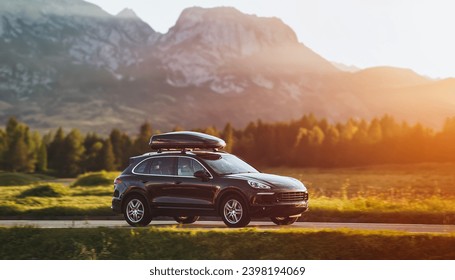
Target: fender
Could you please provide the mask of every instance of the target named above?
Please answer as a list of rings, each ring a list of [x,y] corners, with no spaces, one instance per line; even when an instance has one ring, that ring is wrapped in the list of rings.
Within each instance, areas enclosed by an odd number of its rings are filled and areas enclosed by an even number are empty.
[[[232,187],[228,187],[222,190],[216,195],[215,200],[215,208],[218,213],[220,210],[220,205],[222,198],[226,195],[230,193],[233,194],[233,193],[239,196],[244,199],[244,201],[248,204],[246,205],[250,205],[250,200],[239,188],[235,186],[230,186]]]

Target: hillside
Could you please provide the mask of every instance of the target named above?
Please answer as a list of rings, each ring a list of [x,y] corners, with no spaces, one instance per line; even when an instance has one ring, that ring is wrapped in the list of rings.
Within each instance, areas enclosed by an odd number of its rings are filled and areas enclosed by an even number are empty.
[[[452,82],[430,80],[406,69],[380,67],[352,72],[344,72],[300,42],[292,29],[277,18],[265,18],[244,14],[233,8],[189,8],[184,10],[174,26],[165,34],[157,33],[131,10],[125,10],[116,15],[110,15],[95,5],[79,0],[39,0],[31,2],[24,0],[5,0],[0,7],[0,120],[3,124],[9,116],[14,115],[37,129],[46,130],[61,126],[67,128],[75,127],[85,131],[107,132],[114,126],[133,133],[139,124],[146,120],[152,122],[155,127],[165,130],[178,125],[189,128],[213,125],[221,126],[229,121],[236,126],[243,126],[253,120],[286,121],[310,113],[333,120],[342,120],[352,117],[369,118],[391,112],[396,118],[412,122],[419,121],[434,127],[442,124],[444,119],[455,114],[452,100],[455,86]]]

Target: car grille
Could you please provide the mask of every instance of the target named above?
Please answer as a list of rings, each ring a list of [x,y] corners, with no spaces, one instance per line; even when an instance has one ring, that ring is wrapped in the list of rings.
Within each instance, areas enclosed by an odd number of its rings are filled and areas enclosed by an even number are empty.
[[[299,201],[308,200],[308,193],[304,192],[289,192],[285,193],[279,193],[278,196],[277,201],[280,202],[288,202]]]

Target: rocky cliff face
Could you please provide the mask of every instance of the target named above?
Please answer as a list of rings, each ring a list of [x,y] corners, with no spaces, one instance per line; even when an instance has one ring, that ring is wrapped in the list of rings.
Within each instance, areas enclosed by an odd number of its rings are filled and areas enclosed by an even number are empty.
[[[270,68],[283,65],[273,65],[281,60],[281,64],[287,64],[287,57],[297,63],[300,68],[309,72],[333,72],[337,70],[325,60],[297,41],[297,37],[292,29],[277,18],[262,18],[251,15],[246,15],[232,8],[215,8],[211,9],[195,8],[190,8],[183,11],[175,26],[157,42],[159,56],[167,75],[167,82],[171,85],[178,87],[195,86],[207,86],[213,91],[219,93],[239,93],[247,90],[249,82],[263,85],[268,88],[273,82],[256,72],[265,66]],[[274,74],[280,73],[283,69],[277,68],[270,72]],[[245,71],[249,76],[244,78]],[[281,57],[277,60],[273,61],[275,57]],[[239,81],[246,78],[246,81]]]

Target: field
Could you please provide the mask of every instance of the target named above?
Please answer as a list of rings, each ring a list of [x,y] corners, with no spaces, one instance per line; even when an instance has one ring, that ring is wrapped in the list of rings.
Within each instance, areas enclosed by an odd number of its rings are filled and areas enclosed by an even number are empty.
[[[26,183],[16,186],[9,186],[9,181],[1,181],[8,186],[0,186],[2,194],[0,198],[0,217],[4,217],[13,216],[21,218],[52,218],[64,216],[92,217],[95,216],[113,216],[110,206],[113,190],[112,182],[119,172],[100,172],[85,174],[73,180],[55,180],[47,178],[46,180],[37,179],[30,183]],[[25,174],[8,174],[2,173],[0,177],[12,178],[16,181],[27,181],[16,177],[22,178]],[[32,175],[26,175],[29,180]]]
[[[87,229],[0,228],[0,259],[185,259],[310,259],[323,260],[354,259],[358,260],[385,259],[391,260],[400,259],[455,259],[455,239],[453,234],[413,234],[397,232],[375,231],[325,230],[321,231],[311,230],[272,230],[244,229],[228,231],[214,230],[207,231],[184,229],[158,229],[153,227],[137,229],[111,229],[107,228]]]
[[[310,209],[302,219],[309,221],[382,222],[411,223],[428,223],[455,224],[455,164],[419,164],[417,165],[395,165],[333,169],[314,169],[282,168],[264,169],[263,172],[292,176],[304,182],[310,193]],[[34,218],[66,216],[90,217],[99,216],[111,216],[110,203],[113,190],[112,182],[118,172],[85,174],[68,185],[59,181],[53,182],[48,178],[24,176],[28,180],[24,179],[22,184],[12,185],[11,181],[16,182],[21,180],[8,173],[0,173],[0,188],[2,192],[0,199],[0,216],[5,217],[9,216],[30,217]]]

